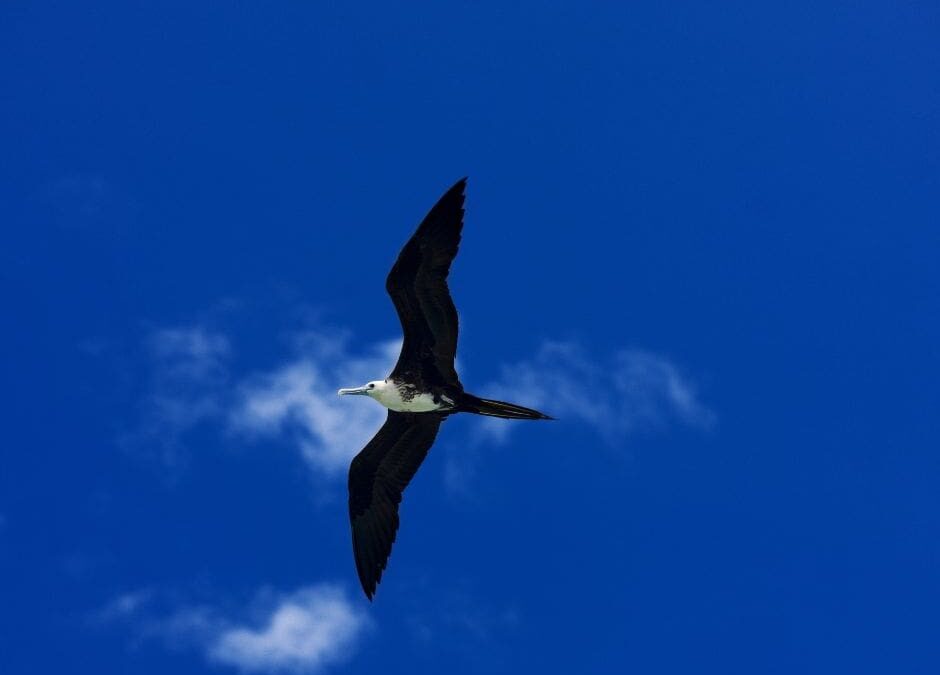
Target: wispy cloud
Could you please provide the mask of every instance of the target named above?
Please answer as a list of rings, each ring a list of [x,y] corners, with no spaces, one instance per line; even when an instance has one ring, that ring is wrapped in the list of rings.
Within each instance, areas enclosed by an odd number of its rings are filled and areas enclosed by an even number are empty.
[[[716,416],[699,398],[694,383],[665,357],[640,349],[622,349],[606,356],[589,355],[585,348],[574,342],[544,341],[531,359],[504,365],[497,379],[480,387],[479,394],[487,397],[506,400],[539,409],[558,418],[553,424],[576,424],[593,432],[610,445],[621,445],[631,433],[663,430],[672,424],[707,430],[715,424]],[[478,457],[472,449],[506,442],[510,434],[518,432],[523,426],[485,417],[475,424],[477,432],[459,453],[450,453],[444,467],[444,483],[452,493],[467,494],[467,488],[476,472]]]
[[[163,329],[152,332],[144,343],[150,364],[146,392],[141,404],[141,418],[139,426],[133,431],[122,435],[120,440],[123,445],[158,453],[163,462],[172,465],[182,459],[181,438],[200,423],[221,415],[225,405],[222,395],[229,380],[228,363],[231,353],[230,343],[225,335],[202,326],[196,325]]]
[[[148,342],[151,352],[167,370],[167,376],[174,378],[201,381],[218,378],[225,374],[225,362],[230,355],[231,350],[228,338],[220,333],[214,332],[202,326],[188,326],[157,330],[149,337]]]
[[[518,611],[511,606],[500,607],[488,604],[480,593],[471,593],[459,588],[434,589],[435,598],[425,598],[421,608],[416,608],[408,618],[413,638],[418,642],[427,643],[439,640],[446,635],[456,647],[460,643],[469,648],[478,648],[481,643],[491,643],[495,636],[515,630],[521,621]]]
[[[278,369],[248,377],[239,388],[239,395],[229,416],[229,425],[234,430],[247,432],[252,436],[288,436],[294,439],[304,458],[314,470],[333,475],[345,471],[349,462],[384,422],[386,411],[377,405],[357,405],[338,398],[335,391],[341,386],[351,386],[385,376],[394,365],[401,343],[396,340],[376,343],[360,354],[351,353],[344,338],[338,334],[308,333],[300,342],[300,354]]]
[[[319,586],[302,589],[280,599],[267,613],[260,625],[252,626],[232,625],[221,631],[211,643],[208,653],[210,658],[217,662],[235,666],[245,671],[258,672],[290,671],[295,672],[313,672],[331,663],[341,661],[355,644],[366,625],[365,615],[350,603],[340,589],[332,586]]]
[[[95,622],[106,623],[125,620],[134,616],[153,598],[153,592],[149,589],[141,589],[120,594],[94,613],[91,617]]]
[[[330,477],[343,472],[352,458],[383,423],[387,412],[378,405],[340,399],[336,394],[337,389],[385,376],[392,369],[399,352],[401,340],[378,341],[360,352],[352,352],[344,333],[332,330],[309,331],[293,337],[293,355],[272,369],[243,373],[233,371],[231,342],[222,334],[199,325],[156,330],[145,341],[151,369],[139,427],[121,439],[126,444],[149,444],[170,465],[180,461],[184,436],[200,424],[212,423],[230,439],[250,442],[282,440],[294,446],[314,473]]]
[[[351,602],[341,587],[331,584],[321,584],[301,588],[289,593],[259,592],[248,608],[233,617],[212,606],[186,606],[161,614],[154,607],[152,591],[139,591],[119,596],[94,615],[97,621],[131,623],[140,639],[160,639],[174,649],[193,648],[199,650],[207,661],[250,673],[316,673],[331,665],[340,663],[350,658],[361,637],[369,626],[369,621],[364,611]]]
[[[512,593],[491,597],[470,579],[435,579],[425,572],[419,577],[405,581],[407,588],[399,614],[403,626],[407,628],[412,648],[424,659],[432,658],[442,662],[458,662],[464,664],[465,670],[487,672],[508,670],[507,647],[513,643],[513,637],[529,623],[526,614],[512,599]]]
[[[500,378],[485,387],[487,397],[502,398],[547,411],[563,420],[583,423],[610,441],[617,441],[633,431],[657,429],[671,423],[706,429],[714,424],[716,415],[699,400],[694,384],[674,364],[660,355],[637,349],[622,349],[605,358],[590,357],[582,346],[572,342],[544,341],[532,359],[503,366]],[[514,426],[502,424],[497,420],[485,420],[485,428],[496,440],[503,439]]]
[[[360,351],[353,350],[342,331],[324,329],[303,333],[292,341],[292,356],[273,368],[236,375],[230,370],[231,345],[224,335],[199,327],[181,327],[154,332],[147,345],[156,366],[142,432],[151,439],[162,434],[165,447],[174,449],[187,431],[209,419],[231,439],[249,442],[279,441],[295,448],[316,476],[337,477],[382,424],[387,412],[371,401],[339,399],[335,390],[385,376],[392,369],[400,348],[400,340],[376,341]],[[650,351],[624,348],[601,357],[575,342],[543,341],[532,358],[502,366],[497,379],[471,387],[477,394],[535,407],[558,417],[561,425],[579,425],[615,446],[633,433],[661,430],[676,425],[706,430],[714,425],[717,416],[700,399],[693,381],[672,361]],[[486,417],[477,421],[470,445],[502,443],[524,426]],[[452,458],[445,464],[445,480],[452,488],[465,481],[474,461],[471,454]]]

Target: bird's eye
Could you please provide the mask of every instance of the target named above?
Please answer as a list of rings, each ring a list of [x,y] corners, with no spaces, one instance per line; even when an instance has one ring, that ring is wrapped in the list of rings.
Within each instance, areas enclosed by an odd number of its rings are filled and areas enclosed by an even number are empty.
[[[374,389],[375,385],[373,384],[369,384],[368,387],[370,389]]]

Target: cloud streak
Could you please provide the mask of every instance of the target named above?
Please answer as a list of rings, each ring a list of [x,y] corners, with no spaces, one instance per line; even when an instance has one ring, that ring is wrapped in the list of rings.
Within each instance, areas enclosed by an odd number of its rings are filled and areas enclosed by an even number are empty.
[[[351,604],[338,587],[322,585],[301,589],[280,599],[266,614],[259,625],[229,625],[217,633],[210,642],[207,653],[210,660],[235,667],[246,672],[288,672],[307,673],[319,671],[324,666],[342,661],[354,646],[367,624],[366,616]]]
[[[295,448],[314,474],[332,479],[344,474],[352,457],[367,443],[384,421],[387,411],[371,401],[350,401],[336,397],[338,387],[356,385],[389,374],[400,350],[400,340],[376,341],[359,352],[351,349],[343,332],[332,330],[311,331],[294,338],[293,356],[273,368],[235,376],[231,371],[231,344],[224,335],[199,327],[177,328],[156,331],[147,342],[155,367],[143,428],[145,438],[164,436],[165,447],[175,449],[184,434],[199,424],[210,420],[233,441],[280,443]],[[471,387],[476,393],[537,408],[559,418],[558,424],[586,427],[612,446],[622,443],[630,434],[661,430],[677,425],[706,431],[715,424],[716,416],[702,401],[692,380],[667,358],[643,349],[621,349],[601,357],[577,343],[545,340],[530,359],[503,365],[495,380]],[[470,445],[503,443],[522,426],[488,418],[479,419]],[[452,460],[445,467],[445,481],[457,485],[464,471]]]
[[[644,350],[623,348],[605,357],[590,355],[579,343],[545,340],[532,358],[502,366],[499,377],[479,389],[482,396],[511,401],[538,409],[559,419],[551,424],[580,426],[593,432],[609,445],[620,446],[633,433],[661,431],[675,425],[705,430],[712,428],[717,417],[699,398],[694,383],[665,357]],[[480,448],[507,443],[510,435],[519,432],[523,425],[508,423],[504,420],[483,418],[474,425],[475,432],[460,453],[450,453],[444,465],[444,485],[454,494],[469,496],[468,487],[476,473]]]
[[[319,334],[308,334],[301,342],[302,354],[275,370],[250,377],[240,386],[236,403],[229,417],[230,429],[246,432],[253,438],[287,436],[294,440],[304,458],[313,470],[332,476],[344,472],[352,458],[368,441],[385,420],[386,411],[378,405],[356,405],[335,395],[339,387],[361,384],[389,373],[400,351],[400,341],[391,340],[374,344],[359,355],[350,354],[344,338]]]
[[[174,649],[193,648],[201,652],[207,662],[230,667],[246,673],[319,673],[328,666],[341,663],[350,658],[370,623],[364,611],[355,606],[340,587],[332,584],[319,584],[280,594],[261,591],[247,609],[232,617],[213,607],[201,606],[185,606],[161,615],[154,611],[154,594],[148,590],[121,595],[95,614],[95,620],[102,623],[127,622],[134,624],[141,639],[160,639]]]
[[[200,424],[219,416],[225,405],[222,394],[228,385],[231,350],[230,342],[225,335],[198,325],[157,329],[146,338],[144,346],[151,367],[146,382],[146,391],[141,404],[141,417],[138,429],[121,435],[119,442],[122,446],[157,454],[165,465],[174,466],[184,459],[182,438]]]
[[[502,366],[500,378],[486,386],[485,394],[545,410],[565,421],[576,421],[588,426],[609,441],[619,441],[631,432],[661,428],[671,423],[707,430],[715,423],[715,415],[698,398],[695,386],[666,358],[644,350],[623,349],[604,359],[592,359],[580,345],[570,342],[544,341],[532,359]],[[503,440],[513,427],[486,419],[484,427],[495,440]]]
[[[231,344],[227,336],[199,325],[157,329],[144,341],[151,368],[139,428],[121,439],[124,444],[158,451],[166,464],[174,465],[184,459],[182,449],[184,437],[201,424],[212,423],[231,440],[253,442],[285,442],[297,448],[314,474],[330,477],[343,473],[352,458],[383,423],[387,412],[377,405],[352,405],[336,396],[338,387],[359,384],[389,372],[397,358],[401,340],[378,342],[358,353],[352,353],[342,332],[325,330],[307,332],[294,339],[294,356],[273,369],[245,374],[233,373]]]

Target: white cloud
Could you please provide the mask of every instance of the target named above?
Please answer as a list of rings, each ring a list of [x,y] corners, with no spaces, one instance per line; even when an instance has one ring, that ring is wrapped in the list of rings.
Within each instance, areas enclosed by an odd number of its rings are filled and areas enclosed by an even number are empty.
[[[202,423],[213,422],[232,437],[247,440],[290,439],[314,473],[337,476],[384,422],[387,411],[372,401],[341,399],[336,395],[337,389],[384,377],[391,371],[400,350],[400,340],[379,341],[358,354],[349,350],[344,334],[327,330],[306,332],[294,339],[295,356],[271,370],[238,376],[231,367],[231,346],[226,336],[197,325],[157,330],[146,339],[151,371],[139,429],[121,439],[126,443],[160,450],[167,465],[180,461],[183,436]]]
[[[366,625],[365,614],[354,608],[339,588],[323,585],[317,587],[305,588],[281,599],[258,626],[232,626],[219,633],[209,646],[208,653],[210,659],[219,663],[231,665],[248,672],[314,672],[329,664],[341,661],[355,644]]]
[[[544,341],[533,358],[503,366],[499,378],[478,388],[477,395],[517,403],[538,409],[559,419],[554,424],[578,424],[588,427],[610,444],[620,444],[631,433],[661,429],[672,423],[705,430],[715,424],[715,414],[699,400],[694,385],[677,367],[664,357],[643,350],[623,349],[605,358],[591,357],[581,345],[570,342]],[[464,445],[460,453],[450,453],[444,466],[444,483],[451,492],[467,495],[468,484],[476,472],[477,456]],[[471,439],[470,447],[506,442],[510,433],[518,432],[524,425],[485,417],[476,422],[477,434]]]
[[[535,407],[558,417],[561,421],[585,424],[610,442],[617,442],[631,432],[660,428],[672,422],[704,429],[714,424],[714,414],[699,401],[693,384],[666,358],[641,350],[621,350],[602,362],[591,358],[575,343],[545,341],[532,359],[504,366],[498,380],[479,386],[477,394]],[[400,349],[400,340],[375,343],[358,356],[351,353],[342,338],[310,333],[303,342],[303,355],[272,371],[251,377],[240,386],[238,399],[229,417],[230,428],[257,436],[292,436],[311,467],[328,475],[340,474],[383,422],[387,412],[372,401],[339,399],[335,394],[337,387],[357,385],[383,376],[391,370]],[[511,431],[522,426],[503,420],[482,417],[477,423],[482,435],[477,440],[504,442]],[[444,471],[449,483],[456,468],[449,463]]]
[[[400,340],[376,343],[361,355],[353,355],[348,350],[344,339],[317,334],[307,334],[302,342],[303,354],[279,368],[247,379],[239,388],[239,396],[229,416],[229,424],[235,431],[246,431],[255,436],[273,436],[288,434],[295,438],[304,458],[313,469],[332,476],[345,471],[351,459],[370,439],[385,420],[386,411],[372,401],[341,399],[335,394],[339,387],[360,385],[369,380],[383,378],[392,369],[400,349]]]
[[[351,657],[360,639],[370,624],[365,612],[350,601],[342,588],[332,584],[318,584],[282,594],[261,591],[247,610],[239,613],[248,616],[231,617],[213,607],[192,606],[159,615],[153,609],[153,594],[148,591],[121,595],[94,616],[99,622],[131,622],[141,639],[160,639],[173,649],[196,648],[211,663],[229,666],[246,673],[317,673],[330,665],[339,663]]]
[[[351,350],[343,333],[329,330],[309,331],[294,340],[294,356],[272,369],[235,377],[229,370],[231,347],[226,337],[197,326],[156,331],[148,341],[155,368],[143,429],[148,439],[163,434],[165,447],[175,449],[184,433],[210,419],[233,438],[251,441],[282,440],[296,448],[313,473],[332,478],[343,474],[352,458],[383,424],[387,412],[373,401],[337,397],[336,389],[384,377],[393,367],[400,348],[400,340],[378,341],[357,352]],[[544,341],[531,359],[502,366],[500,376],[491,382],[467,387],[479,395],[527,405],[557,417],[560,425],[580,424],[594,431],[604,440],[615,445],[632,433],[661,429],[674,424],[706,430],[715,423],[715,414],[700,401],[693,382],[665,357],[640,349],[625,349],[600,357],[574,342]],[[471,445],[501,443],[525,425],[490,418],[476,420]],[[473,457],[452,457],[445,465],[445,483],[457,488],[472,470]]]
[[[486,397],[508,400],[540,409],[565,421],[576,421],[587,425],[612,442],[634,431],[658,428],[673,422],[704,429],[714,424],[715,414],[699,401],[693,384],[667,359],[647,351],[632,349],[622,350],[605,359],[590,358],[576,343],[544,341],[533,359],[502,367],[501,377],[481,390]],[[487,419],[484,423],[489,435],[498,440],[504,439],[513,425],[499,424],[500,420]]]

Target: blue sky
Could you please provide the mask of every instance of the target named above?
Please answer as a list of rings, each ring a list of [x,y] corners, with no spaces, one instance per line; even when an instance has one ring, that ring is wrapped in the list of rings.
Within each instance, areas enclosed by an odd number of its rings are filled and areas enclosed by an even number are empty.
[[[934,3],[413,3],[406,9],[387,3],[52,3],[7,1],[0,10],[0,178],[3,428],[0,486],[0,670],[4,673],[480,673],[935,673],[940,667],[940,500],[939,351],[940,12]],[[382,284],[398,250],[439,194],[462,175],[470,175],[464,241],[450,281],[462,321],[459,367],[468,390],[540,405],[560,421],[534,424],[452,419],[405,496],[399,539],[376,600],[371,606],[357,588],[345,504],[345,465],[383,418],[373,401],[337,399],[333,391],[384,376],[393,363],[398,324]]]

